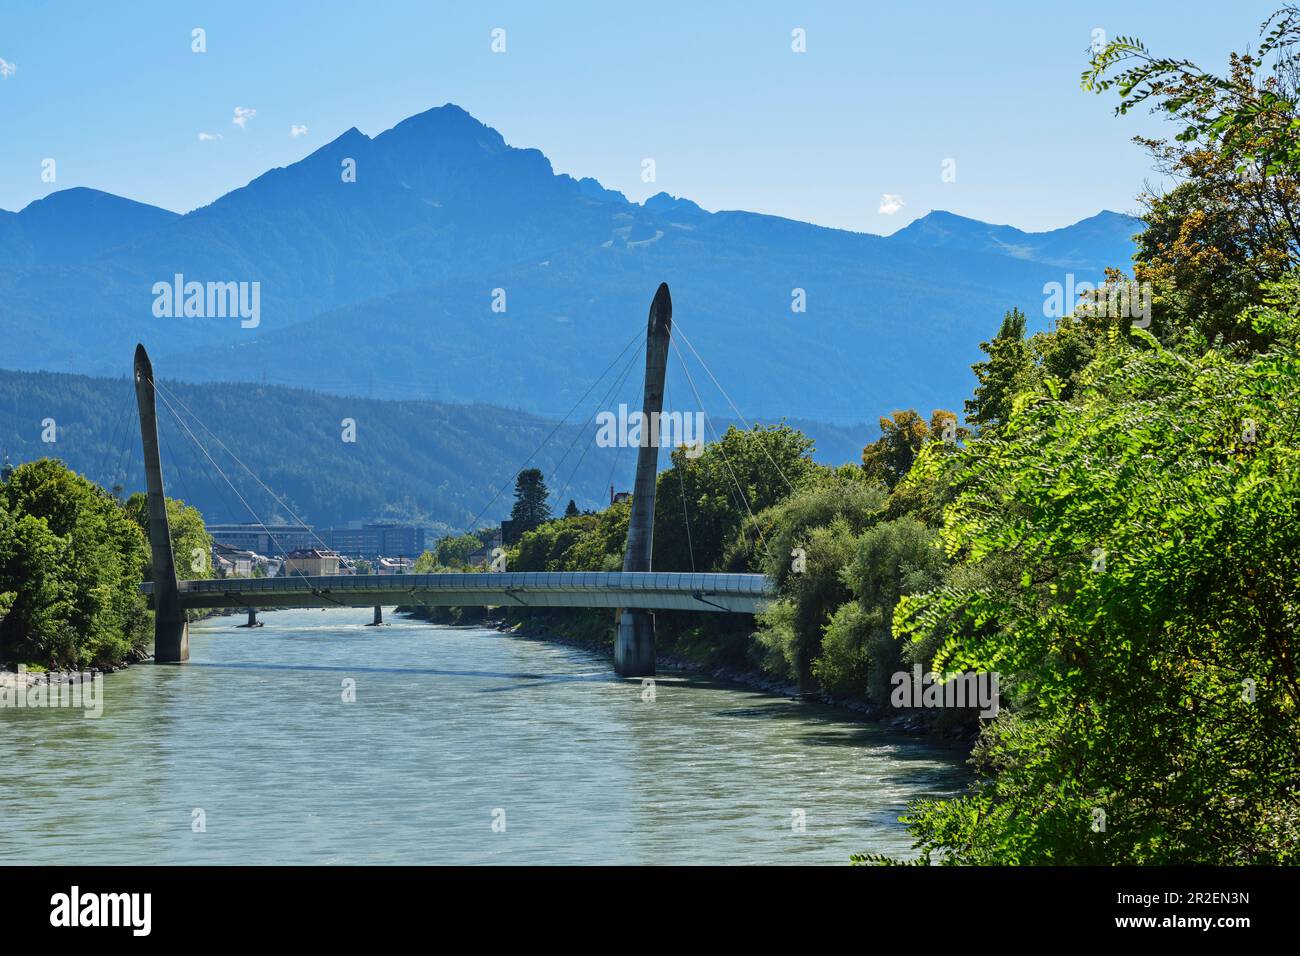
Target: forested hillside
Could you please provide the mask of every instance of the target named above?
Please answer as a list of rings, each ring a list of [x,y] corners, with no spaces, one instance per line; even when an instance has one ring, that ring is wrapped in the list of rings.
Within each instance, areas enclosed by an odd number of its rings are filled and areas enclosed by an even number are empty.
[[[580,429],[590,407],[557,429],[556,423],[524,412],[492,406],[364,399],[284,387],[225,382],[199,385],[163,382],[174,408],[262,520],[289,518],[289,508],[308,522],[327,527],[352,520],[401,519],[448,531],[463,530],[480,512],[484,521],[498,521],[509,512],[509,493],[488,504],[539,447],[532,464],[544,470],[559,513],[572,498],[583,510],[607,504],[610,483],[626,488],[635,462],[632,450],[594,447],[595,424]],[[0,371],[0,454],[17,463],[47,456],[57,458],[107,489],[120,484],[128,494],[144,488],[134,387],[129,381],[40,372]],[[159,419],[167,492],[197,507],[209,523],[255,520],[168,408],[167,392],[160,390]],[[854,456],[868,429],[800,423],[819,438],[823,460],[841,461]],[[212,435],[285,501],[286,508],[250,477]],[[625,384],[624,401],[634,401],[640,378],[632,375]],[[355,442],[345,442],[344,418],[355,420]],[[53,433],[43,422],[53,419]]]

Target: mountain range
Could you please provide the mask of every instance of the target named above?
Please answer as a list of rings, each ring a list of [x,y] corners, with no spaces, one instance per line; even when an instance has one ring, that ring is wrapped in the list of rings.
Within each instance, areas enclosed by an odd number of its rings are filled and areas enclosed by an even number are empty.
[[[1105,266],[1128,267],[1140,221],[1109,211],[1052,232],[1031,233],[935,211],[886,238],[741,211],[710,211],[662,192],[638,204],[594,181],[557,173],[541,151],[511,147],[499,133],[450,103],[409,118],[373,138],[352,128],[313,153],[183,215],[83,187],[55,192],[17,212],[0,212],[0,367],[117,376],[127,371],[135,342],[146,342],[161,376],[191,382],[240,380],[356,395],[485,403],[555,418],[567,412],[627,343],[643,331],[649,302],[660,281],[670,283],[679,351],[670,358],[670,401],[730,416],[729,397],[744,416],[858,423],[899,408],[958,408],[973,384],[969,366],[1010,307],[1022,307],[1041,328],[1044,283],[1100,278]],[[156,286],[184,281],[258,283],[260,312],[252,326],[236,317],[159,316]]]

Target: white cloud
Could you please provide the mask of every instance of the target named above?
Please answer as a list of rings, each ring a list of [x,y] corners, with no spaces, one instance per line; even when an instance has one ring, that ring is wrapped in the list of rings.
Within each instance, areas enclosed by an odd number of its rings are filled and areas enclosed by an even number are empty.
[[[200,132],[197,138],[201,141],[211,141],[220,140],[223,138],[221,134],[215,134],[204,132]]]
[[[885,215],[893,215],[900,211],[903,207],[904,203],[900,195],[888,194],[883,194],[878,209],[878,213]]]
[[[248,120],[256,115],[256,109],[237,106],[234,109],[234,116],[232,120],[233,124],[245,129]]]
[[[17,68],[16,65],[0,58],[0,78],[6,79],[11,75],[15,73]]]
[[[307,134],[308,130],[307,126],[298,124],[292,124],[290,128],[290,137],[295,138]]]

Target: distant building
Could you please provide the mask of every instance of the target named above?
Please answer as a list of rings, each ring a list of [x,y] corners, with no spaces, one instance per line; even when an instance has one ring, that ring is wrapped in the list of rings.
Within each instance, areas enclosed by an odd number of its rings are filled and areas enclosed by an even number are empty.
[[[392,558],[380,557],[376,561],[375,572],[382,575],[411,573],[414,563],[411,559],[403,557]]]
[[[282,524],[265,526],[253,523],[212,524],[206,527],[215,542],[233,548],[268,555],[279,555],[287,551],[321,549],[346,557],[373,560],[385,555],[418,556],[426,549],[426,530],[415,526],[385,523],[364,524],[356,522],[344,527],[316,530],[311,526]]]
[[[497,529],[488,543],[471,553],[466,559],[469,566],[474,567],[482,567],[490,564],[495,549],[503,547],[503,533],[501,529]]]
[[[374,524],[364,524],[357,522],[344,527],[325,529],[320,532],[321,540],[329,547],[340,554],[355,558],[375,559],[385,555],[418,556],[426,550],[426,533],[424,528],[407,525],[378,523]]]
[[[339,572],[340,557],[335,551],[313,548],[294,550],[286,555],[279,576],[302,575],[308,576],[335,575]]]
[[[251,577],[259,561],[259,556],[251,551],[236,548],[214,541],[212,548],[212,554],[213,566],[220,576],[231,577]]]
[[[610,485],[610,504],[625,503],[631,501],[631,493],[626,491],[616,492],[614,486]]]
[[[250,551],[260,554],[280,554],[285,551],[310,548],[319,544],[311,526],[297,525],[232,524],[207,524],[206,529],[216,542],[233,548]]]

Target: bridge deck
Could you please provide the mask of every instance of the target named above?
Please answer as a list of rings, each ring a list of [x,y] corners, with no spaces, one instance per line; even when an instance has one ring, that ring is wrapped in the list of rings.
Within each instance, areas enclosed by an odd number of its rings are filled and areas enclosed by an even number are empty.
[[[668,572],[529,572],[465,573],[311,576],[191,580],[179,581],[180,605],[185,608],[377,606],[388,605],[586,607],[755,613],[767,606],[775,596],[775,584],[764,575]],[[152,599],[152,583],[144,583],[140,590]]]

